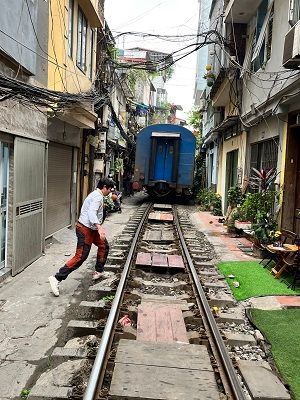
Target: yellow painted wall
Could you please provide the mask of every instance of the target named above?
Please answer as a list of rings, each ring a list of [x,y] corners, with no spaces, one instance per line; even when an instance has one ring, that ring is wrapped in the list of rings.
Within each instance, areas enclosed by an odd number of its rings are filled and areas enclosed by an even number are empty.
[[[282,133],[282,143],[281,147],[282,151],[281,158],[280,175],[279,186],[280,194],[279,203],[282,204],[283,198],[283,194],[282,190],[284,186],[285,173],[286,153],[287,139],[288,123],[284,122]],[[278,216],[278,223],[279,227],[281,226],[282,218],[282,208],[281,206],[280,212]]]
[[[68,12],[69,0],[61,0],[59,1],[51,1],[49,7],[49,29],[48,52],[49,56],[48,69],[48,88],[52,90],[63,91],[74,93],[83,92],[90,89],[95,76],[96,60],[96,38],[94,35],[94,48],[91,50],[91,27],[88,20],[86,57],[87,63],[87,69],[85,73],[80,70],[76,65],[77,33],[78,10],[81,0],[74,0],[73,40],[73,46],[72,57],[68,56]],[[92,81],[90,78],[90,61],[93,52]],[[89,16],[85,15],[87,20]],[[96,0],[91,1],[95,3]]]
[[[222,203],[224,207],[225,192],[226,186],[226,165],[227,153],[234,150],[238,150],[238,168],[242,168],[242,180],[244,176],[246,156],[246,149],[247,133],[243,132],[242,134],[224,141],[222,147],[220,151],[219,161],[218,180],[217,191],[222,197]]]

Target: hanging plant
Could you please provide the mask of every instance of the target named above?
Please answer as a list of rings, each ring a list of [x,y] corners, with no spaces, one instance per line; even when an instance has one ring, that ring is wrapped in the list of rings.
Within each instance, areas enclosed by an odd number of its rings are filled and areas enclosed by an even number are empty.
[[[216,78],[215,74],[210,70],[207,70],[207,72],[203,77],[207,82],[207,86],[212,87],[214,83]]]

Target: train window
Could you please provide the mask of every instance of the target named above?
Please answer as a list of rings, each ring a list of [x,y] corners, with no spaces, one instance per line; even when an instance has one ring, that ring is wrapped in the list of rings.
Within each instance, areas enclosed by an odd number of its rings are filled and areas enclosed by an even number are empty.
[[[169,149],[169,154],[173,155],[171,154],[173,154],[173,149],[174,151],[173,146],[170,146]]]

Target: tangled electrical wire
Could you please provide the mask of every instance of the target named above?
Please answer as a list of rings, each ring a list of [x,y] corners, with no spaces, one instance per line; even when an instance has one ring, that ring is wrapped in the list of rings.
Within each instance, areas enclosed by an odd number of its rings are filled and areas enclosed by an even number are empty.
[[[21,101],[28,105],[32,104],[37,107],[45,108],[49,108],[55,113],[68,107],[81,103],[90,102],[100,104],[105,100],[107,96],[102,96],[94,89],[88,92],[77,93],[75,94],[50,90],[17,80],[4,75],[0,73],[0,101],[11,99]]]

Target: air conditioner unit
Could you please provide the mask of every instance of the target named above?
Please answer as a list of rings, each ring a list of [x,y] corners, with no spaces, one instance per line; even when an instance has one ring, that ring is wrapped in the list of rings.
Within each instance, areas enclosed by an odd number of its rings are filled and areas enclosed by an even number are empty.
[[[283,67],[291,69],[296,69],[299,67],[300,63],[300,21],[298,21],[287,33],[285,37],[283,57]]]

